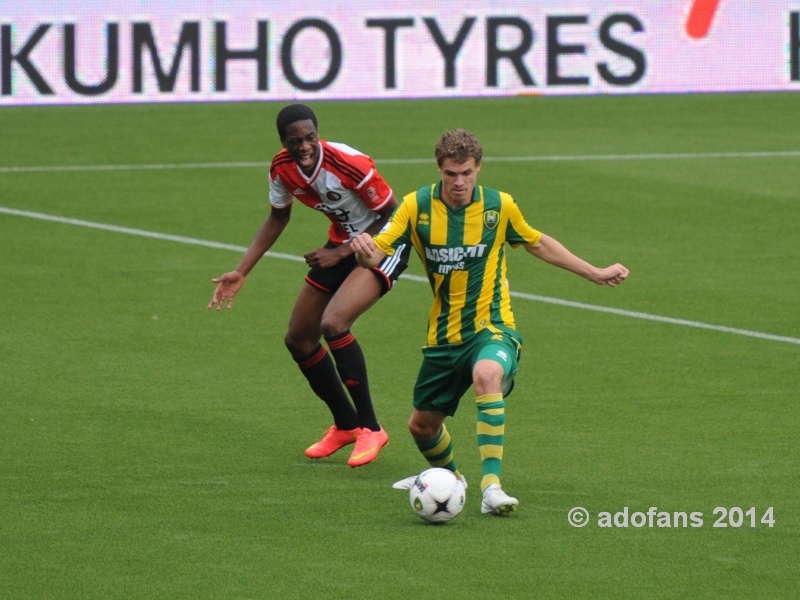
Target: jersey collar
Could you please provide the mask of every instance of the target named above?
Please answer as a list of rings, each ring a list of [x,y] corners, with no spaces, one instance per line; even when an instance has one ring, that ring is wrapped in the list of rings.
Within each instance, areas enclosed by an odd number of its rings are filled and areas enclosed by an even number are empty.
[[[437,198],[443,202],[441,194],[442,184],[442,180],[439,180],[435,185],[433,192],[433,197]],[[480,190],[481,186],[476,184],[473,193],[472,202],[480,201],[481,197],[481,192]]]
[[[324,144],[324,140],[319,140],[319,149],[318,160],[314,170],[311,176],[306,176],[298,164],[295,165],[298,172],[306,181],[308,184],[312,184],[318,176],[322,166],[323,162]]]

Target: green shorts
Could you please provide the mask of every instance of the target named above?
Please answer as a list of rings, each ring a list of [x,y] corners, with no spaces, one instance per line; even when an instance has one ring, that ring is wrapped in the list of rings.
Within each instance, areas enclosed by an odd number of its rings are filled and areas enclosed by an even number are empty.
[[[426,347],[422,349],[424,357],[415,386],[413,404],[419,411],[438,411],[450,416],[455,415],[460,399],[473,383],[473,367],[480,360],[494,360],[504,368],[502,388],[503,395],[507,396],[511,392],[518,366],[520,342],[507,332],[494,333],[488,329],[484,329],[466,343]]]

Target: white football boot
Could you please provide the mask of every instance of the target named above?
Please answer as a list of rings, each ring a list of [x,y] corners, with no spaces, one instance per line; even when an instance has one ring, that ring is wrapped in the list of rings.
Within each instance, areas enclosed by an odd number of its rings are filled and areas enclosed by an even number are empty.
[[[412,488],[417,478],[416,474],[415,476],[410,476],[395,482],[392,486],[394,489],[409,490]]]
[[[516,511],[519,501],[515,498],[511,497],[504,492],[499,484],[492,484],[484,490],[481,508],[482,514],[491,514],[502,515]]]

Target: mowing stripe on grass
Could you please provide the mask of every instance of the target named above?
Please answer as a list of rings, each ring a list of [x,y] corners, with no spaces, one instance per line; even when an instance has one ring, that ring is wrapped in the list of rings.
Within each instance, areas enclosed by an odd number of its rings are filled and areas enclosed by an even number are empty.
[[[485,156],[482,161],[489,162],[552,162],[575,161],[602,161],[696,159],[735,158],[763,158],[786,157],[800,157],[800,151],[766,151],[764,152],[728,152],[706,153],[665,153],[631,154],[587,155],[557,155],[505,156],[499,157]],[[432,162],[432,158],[427,159],[376,159],[375,164],[415,164]]]
[[[796,344],[800,345],[800,339],[735,328],[620,309],[513,291],[510,295],[523,299],[594,311],[659,322],[717,331],[768,340]],[[77,226],[86,227],[108,231],[212,248],[243,252],[247,251],[247,247],[155,232],[63,217],[41,213],[0,207],[0,213]],[[269,251],[265,256],[305,263],[304,257]],[[401,278],[428,283],[427,278],[404,273]]]
[[[685,159],[753,158],[800,157],[800,151],[755,151],[749,152],[683,153],[618,154],[600,155],[555,155],[494,157],[488,156],[482,159],[487,162],[551,162],[576,161],[662,160]],[[270,166],[270,162],[212,162],[202,163],[151,164],[134,165],[18,166],[0,167],[0,173],[53,172],[86,171],[152,170],[233,168],[266,168]],[[399,165],[432,163],[433,157],[425,158],[391,159],[374,159],[375,164]]]

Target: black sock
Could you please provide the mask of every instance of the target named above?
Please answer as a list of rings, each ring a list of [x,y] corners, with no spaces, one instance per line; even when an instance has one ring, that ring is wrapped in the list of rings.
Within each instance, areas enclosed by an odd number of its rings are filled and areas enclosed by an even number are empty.
[[[332,414],[337,428],[343,430],[351,430],[359,427],[358,415],[343,389],[332,358],[320,343],[311,354],[297,361],[299,368],[308,381],[315,394],[325,402]]]
[[[349,330],[325,340],[334,358],[339,376],[347,389],[355,405],[360,427],[366,427],[373,431],[380,431],[380,426],[375,415],[370,393],[365,360],[360,346]]]

